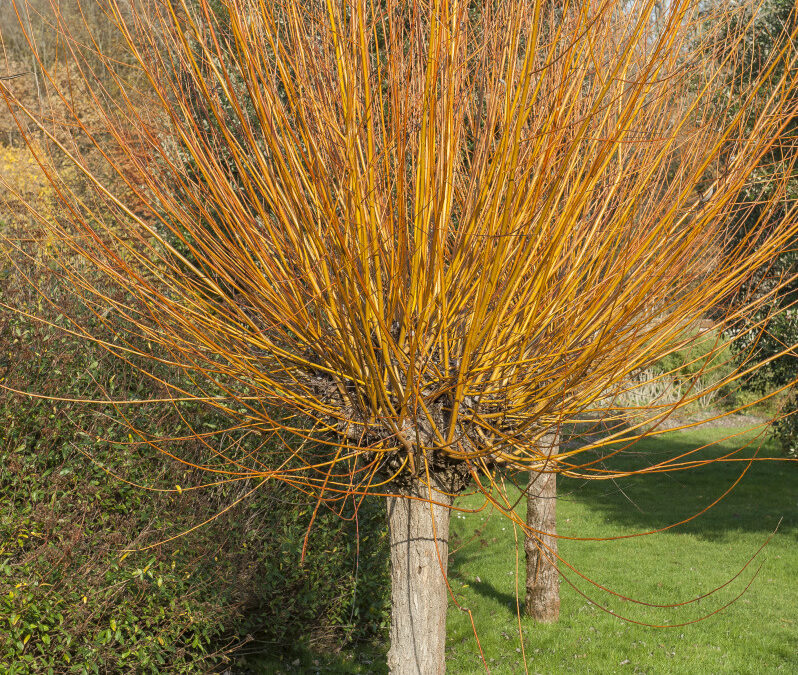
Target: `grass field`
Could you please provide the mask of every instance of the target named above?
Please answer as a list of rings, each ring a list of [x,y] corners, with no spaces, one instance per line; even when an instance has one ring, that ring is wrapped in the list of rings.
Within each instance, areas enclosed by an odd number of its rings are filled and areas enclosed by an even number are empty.
[[[781,522],[778,533],[740,576],[716,594],[681,608],[654,609],[617,599],[583,581],[572,572],[567,575],[590,601],[564,582],[561,587],[561,619],[557,625],[546,626],[521,618],[528,673],[798,673],[798,513],[797,466],[783,462],[762,462],[754,465],[727,498],[693,522],[657,535],[604,542],[560,540],[561,555],[587,577],[623,595],[659,605],[688,601],[732,579]],[[681,473],[630,478],[615,484],[559,479],[558,528],[563,536],[598,537],[626,535],[662,527],[697,512],[728,489],[745,466],[729,463]],[[453,554],[450,559],[450,583],[461,605],[472,610],[477,633],[491,673],[524,673],[516,601],[516,547],[512,525],[497,515],[485,511],[452,518]],[[385,673],[384,646],[327,656],[304,651],[284,661],[263,661],[257,672]],[[448,617],[447,671],[456,675],[485,672],[468,615],[451,605]],[[650,462],[650,456],[692,449],[731,432],[712,428],[704,431],[676,432],[640,444],[637,455],[622,460],[627,467]],[[638,622],[675,625],[712,613],[735,598],[747,585],[761,563],[761,570],[744,594],[723,611],[695,624],[672,628],[655,628],[629,623],[598,609],[595,602]],[[461,498],[459,505],[474,508],[482,501],[473,495]],[[521,550],[519,588],[523,594],[524,562]],[[729,440],[720,447],[738,447],[740,440]]]
[[[761,571],[741,598],[719,613],[695,624],[674,628],[653,628],[633,624],[607,614],[563,581],[561,588],[561,621],[547,627],[522,618],[521,625],[529,673],[595,672],[674,673],[798,673],[798,498],[796,465],[780,462],[755,464],[726,499],[692,522],[658,535],[605,542],[561,540],[561,556],[595,582],[634,599],[660,604],[678,603],[698,596],[732,579],[781,522],[778,532],[753,563],[737,579],[712,596],[682,608],[652,609],[613,597],[583,581],[571,571],[567,576],[589,599],[637,622],[672,625],[687,622],[719,609],[744,590],[761,563]],[[659,528],[693,514],[724,493],[745,466],[740,464],[720,464],[692,471],[589,484],[561,478],[558,505],[559,534],[566,536],[596,537],[625,535]],[[515,546],[513,528],[497,516],[481,513],[453,519],[453,534],[461,543],[450,560],[450,580],[461,604],[471,609],[484,654],[492,673],[524,673],[516,605]],[[452,673],[485,673],[467,614],[449,609],[447,669]],[[640,455],[623,460],[627,466],[648,462],[646,455],[673,455],[730,433],[717,430],[676,432],[639,444]],[[519,588],[523,594],[524,562],[521,551]],[[470,496],[462,502],[473,507],[480,501]],[[738,447],[740,440],[728,440],[723,446]]]

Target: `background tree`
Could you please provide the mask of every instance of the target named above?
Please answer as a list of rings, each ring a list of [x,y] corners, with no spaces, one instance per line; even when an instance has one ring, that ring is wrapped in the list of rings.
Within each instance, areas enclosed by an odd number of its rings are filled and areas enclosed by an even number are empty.
[[[798,343],[798,239],[794,239],[778,258],[759,270],[742,288],[750,296],[768,296],[774,287],[786,280],[783,291],[769,298],[766,304],[752,313],[747,325],[759,324],[763,330],[751,333],[748,338],[735,341],[735,350],[740,358],[745,358],[754,350],[757,359],[767,361],[766,365],[753,373],[746,386],[759,394],[784,390],[783,416],[776,421],[775,432],[784,451],[795,456],[798,436],[798,418],[793,413],[798,407],[795,390],[791,386],[798,371],[798,355],[793,351],[785,351],[785,347]],[[752,180],[741,192],[738,198],[740,204],[761,202],[761,192],[771,190],[770,176],[777,182],[785,171],[788,178],[782,201],[766,221],[762,219],[760,206],[743,211],[744,216],[729,223],[735,234],[734,243],[744,236],[762,236],[786,218],[798,199],[798,173],[795,169],[795,157],[798,152],[798,118],[793,117],[785,131],[784,139],[763,157]],[[769,0],[754,13],[745,14],[745,19],[749,21],[748,40],[752,46],[738,65],[738,78],[730,86],[735,92],[743,84],[761,75],[771,51],[784,31],[794,31],[798,17],[794,3],[781,0]],[[780,74],[779,69],[771,75],[769,82],[775,82]],[[761,95],[762,100],[768,95],[769,86],[764,86]]]
[[[526,613],[537,621],[544,622],[553,622],[559,619],[560,601],[559,586],[560,580],[556,565],[557,554],[556,505],[557,496],[556,481],[556,471],[531,471],[527,488],[526,522],[529,534],[525,539],[526,571],[526,586],[525,607]],[[556,456],[559,452],[559,433],[556,431],[540,440],[541,449],[546,456]]]
[[[527,494],[527,524],[530,534],[526,541],[527,582],[526,613],[541,622],[557,621],[559,613],[559,579],[556,569],[556,474],[531,471]],[[746,43],[739,46],[739,59],[724,67],[728,74],[728,86],[739,92],[758,78],[766,61],[763,57],[785,33],[794,29],[795,12],[792,4],[775,2],[758,10],[754,20],[752,11],[747,10],[731,18],[731,25],[747,34]],[[787,344],[798,342],[798,334],[789,329],[796,326],[792,311],[774,312],[772,306],[758,311],[757,321],[772,313],[769,326],[784,337],[780,340],[749,334],[749,338],[734,342],[737,351],[748,351],[753,339],[759,339],[759,357],[772,357]],[[796,372],[793,355],[785,354],[756,372],[756,381],[784,386],[791,382]],[[787,131],[783,142],[763,162],[749,189],[743,191],[738,198],[739,205],[762,202],[761,197],[750,192],[770,188],[762,179],[762,170],[779,154],[781,164],[775,174],[784,169],[786,141],[794,133]],[[651,389],[650,401],[654,399],[668,386],[669,373],[640,373],[633,380],[639,390]],[[649,19],[649,41],[656,38],[668,20],[666,3],[652,3]],[[544,30],[555,30],[565,11],[580,11],[578,7],[557,4],[545,6],[542,11]],[[732,224],[733,240],[739,243],[740,237],[754,227],[760,227],[761,208],[740,210],[748,224],[741,228],[739,222]],[[794,253],[786,250],[776,265],[782,277],[796,275]],[[550,453],[557,454],[559,430],[555,430],[541,445]],[[776,298],[783,308],[794,301],[789,286]],[[543,541],[550,554],[545,556],[533,532],[544,532]],[[782,218],[792,205],[788,204],[775,210],[773,219]],[[718,6],[711,10],[705,9],[707,22],[717,20]],[[693,363],[689,368],[702,374],[706,363]],[[777,67],[770,77],[774,83],[782,73],[781,67]],[[744,286],[750,291],[760,280],[752,279]],[[667,381],[660,385],[649,381],[653,375]],[[696,335],[696,345],[710,338]],[[619,4],[617,16],[622,19],[624,8]],[[732,114],[739,111],[739,106],[733,106],[727,111]],[[689,384],[704,390],[704,382]],[[776,428],[787,429],[783,418]],[[709,391],[705,396],[714,399],[717,392]],[[791,400],[785,408],[792,410],[795,404]],[[788,199],[792,191],[789,187],[785,194]],[[716,366],[724,362],[716,356]],[[724,374],[715,374],[714,379],[722,378]],[[759,96],[767,96],[766,88]],[[661,185],[668,186],[667,177]],[[759,393],[764,393],[764,387],[760,386]],[[704,335],[714,331],[712,326]],[[674,357],[667,357],[666,362],[672,361]],[[716,58],[710,52],[707,58]]]
[[[69,119],[68,136],[57,133],[37,110],[2,90],[23,131],[30,123],[81,171],[93,194],[77,194],[52,171],[46,153],[38,154],[63,203],[62,215],[41,221],[64,254],[53,263],[114,337],[100,339],[96,327],[75,321],[72,330],[124,360],[152,358],[159,370],[136,366],[169,388],[175,406],[200,402],[231,419],[223,448],[206,443],[207,456],[189,463],[212,473],[212,482],[256,479],[253,489],[279,479],[331,506],[370,495],[388,496],[392,579],[391,670],[398,672],[443,672],[448,524],[452,498],[471,482],[514,521],[524,525],[494,479],[498,472],[518,470],[606,479],[617,475],[599,466],[595,452],[615,441],[628,448],[658,420],[700,394],[695,388],[674,404],[619,405],[631,375],[683,345],[683,333],[708,306],[737,296],[742,283],[781,253],[798,228],[793,211],[762,237],[743,236],[735,247],[717,247],[729,218],[753,207],[734,200],[762,157],[779,142],[795,109],[796,68],[787,43],[774,49],[760,75],[745,85],[735,114],[717,106],[716,87],[736,59],[743,31],[728,32],[728,12],[707,25],[687,0],[671,3],[658,31],[651,29],[652,2],[582,3],[548,31],[542,30],[541,3],[382,2],[341,1],[271,4],[247,0],[192,5],[154,0],[124,7],[111,0],[106,5],[128,45],[126,58],[104,58],[99,45],[62,34],[73,72],[91,93],[104,132],[87,128],[66,87],[56,88]],[[613,430],[610,438],[549,454],[542,441],[552,429],[599,413]],[[122,194],[83,160],[77,138],[100,151],[127,191]],[[131,435],[177,459],[176,441],[132,424]],[[764,220],[776,209],[786,184],[779,173],[756,204]],[[661,460],[643,471],[655,472],[693,467],[689,454]],[[82,264],[100,273],[118,294],[99,287],[84,274]],[[740,323],[740,308],[732,306],[716,323],[724,328]],[[234,438],[256,432],[264,442],[247,450]],[[773,86],[765,105],[751,105],[766,79]],[[88,53],[105,65],[102,78],[84,65]],[[553,557],[540,532],[534,532],[544,557]],[[162,367],[184,375],[179,381],[160,374]],[[633,406],[636,423],[622,427]]]

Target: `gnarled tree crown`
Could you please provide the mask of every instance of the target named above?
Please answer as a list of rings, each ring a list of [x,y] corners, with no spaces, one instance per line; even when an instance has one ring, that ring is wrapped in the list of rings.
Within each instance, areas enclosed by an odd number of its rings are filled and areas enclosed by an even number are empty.
[[[634,375],[685,344],[687,330],[703,317],[725,332],[763,300],[740,295],[744,282],[778,256],[798,230],[795,208],[764,236],[731,238],[728,224],[753,207],[764,221],[781,199],[792,164],[773,174],[754,204],[736,199],[763,157],[780,144],[796,142],[783,132],[796,113],[796,57],[787,37],[773,48],[754,79],[744,77],[746,21],[733,22],[735,9],[706,12],[691,0],[673,0],[662,13],[653,0],[568,2],[532,1],[384,0],[266,1],[106,0],[107,12],[128,45],[125,57],[112,59],[61,24],[59,42],[71,59],[64,63],[96,106],[95,120],[85,122],[58,68],[40,64],[68,124],[57,129],[42,112],[15,98],[12,81],[0,87],[21,128],[42,140],[40,159],[46,170],[57,154],[78,166],[90,191],[78,191],[50,172],[64,207],[62,217],[40,223],[62,248],[55,265],[120,338],[102,344],[126,359],[146,341],[161,362],[189,375],[195,388],[172,386],[175,398],[192,398],[227,411],[237,429],[310,439],[326,449],[284,464],[270,456],[217,454],[230,477],[278,477],[330,496],[388,492],[404,476],[440,475],[435,487],[454,492],[473,476],[486,487],[497,465],[601,478],[612,476],[584,454],[607,440],[546,456],[537,446],[552,427],[601,415],[605,421],[634,420],[613,436],[632,442],[664,415],[706,393],[698,384],[675,402],[629,403]],[[653,471],[688,467],[689,457],[650,466]],[[750,362],[711,387],[727,385],[757,365]],[[742,96],[728,97],[730,77],[744,83]],[[72,263],[76,255],[93,269],[91,277]],[[85,159],[91,153],[105,162],[100,171]]]

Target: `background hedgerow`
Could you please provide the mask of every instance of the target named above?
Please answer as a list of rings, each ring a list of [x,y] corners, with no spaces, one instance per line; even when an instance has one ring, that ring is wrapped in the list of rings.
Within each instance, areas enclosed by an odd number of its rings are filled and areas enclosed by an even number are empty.
[[[22,672],[161,672],[165,664],[177,672],[204,672],[227,661],[227,654],[242,647],[273,653],[292,649],[295,642],[339,648],[349,641],[379,636],[386,619],[384,513],[377,502],[368,502],[359,508],[357,525],[323,509],[317,516],[303,565],[300,561],[304,536],[315,504],[276,484],[265,488],[207,525],[162,546],[126,555],[123,549],[140,547],[180,533],[212,516],[251,487],[235,484],[194,491],[146,492],[104,472],[103,465],[133,481],[148,479],[164,486],[191,485],[194,472],[157,462],[146,452],[119,452],[120,445],[130,441],[111,417],[76,403],[67,405],[5,393],[0,396],[0,494],[3,502],[0,530],[0,671]],[[57,389],[60,396],[81,396],[106,364],[38,325],[5,321],[1,338],[7,382],[19,379],[41,391]],[[168,411],[156,424],[179,423]],[[131,386],[116,366],[116,380]],[[360,534],[359,551],[353,531],[356,526]],[[351,507],[343,515],[354,517]]]
[[[169,397],[155,379],[143,379],[135,368],[69,334],[70,319],[79,316],[101,333],[102,313],[71,298],[47,262],[52,250],[35,245],[30,224],[7,197],[0,227],[24,255],[25,267],[5,256],[0,261],[0,302],[36,312],[39,321],[11,312],[0,313],[0,377],[7,388],[0,392],[0,669],[9,673],[69,672],[164,672],[207,672],[251,651],[276,654],[295,651],[297,645],[336,650],[351,641],[380,639],[387,623],[386,519],[381,502],[346,503],[335,514],[323,505],[316,514],[303,560],[303,543],[317,502],[280,483],[264,483],[250,496],[205,525],[158,547],[135,551],[195,528],[256,487],[252,482],[229,482],[195,491],[203,471],[177,462],[163,462],[163,455],[129,434],[129,424],[145,433],[180,435],[192,419],[205,442],[224,448],[223,422],[191,402],[165,403],[158,410],[91,405],[79,401],[98,395],[138,400]],[[23,149],[1,148],[5,175],[28,187],[21,196],[47,209],[51,196],[38,168]],[[36,278],[41,295],[25,279]],[[36,392],[35,398],[13,390]],[[158,490],[140,489],[141,482]]]

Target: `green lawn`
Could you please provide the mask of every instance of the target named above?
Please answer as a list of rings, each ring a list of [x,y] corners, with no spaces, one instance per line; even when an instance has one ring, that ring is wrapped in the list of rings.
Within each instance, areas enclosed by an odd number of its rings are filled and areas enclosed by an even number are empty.
[[[563,581],[561,588],[561,620],[551,627],[520,620],[529,673],[593,672],[700,673],[798,673],[798,498],[796,465],[779,462],[755,464],[728,497],[695,521],[661,534],[607,542],[560,541],[562,557],[597,583],[631,598],[663,605],[697,597],[734,577],[783,519],[777,534],[741,576],[714,595],[680,609],[652,609],[614,598],[571,573],[567,575],[588,598],[638,622],[677,625],[710,613],[728,603],[744,589],[761,563],[761,570],[746,593],[722,612],[692,625],[663,629],[631,624],[602,611]],[[744,468],[742,464],[725,464],[684,472],[631,478],[615,483],[559,479],[558,530],[563,536],[594,537],[624,535],[658,528],[693,514],[724,492]],[[453,548],[459,547],[450,558],[450,581],[460,603],[471,610],[485,657],[493,674],[524,672],[516,606],[515,542],[512,525],[497,515],[485,512],[452,519]],[[448,672],[460,674],[484,672],[470,619],[451,605],[448,620]],[[635,448],[643,455],[673,455],[680,449],[690,449],[718,437],[718,430],[671,433]],[[461,498],[460,505],[474,507],[482,500],[473,496]],[[524,561],[521,549],[519,586],[523,599]],[[649,461],[644,456],[625,458],[626,466]],[[729,441],[723,445],[734,447],[740,441]]]
[[[712,596],[682,608],[652,609],[617,599],[581,580],[572,572],[567,575],[587,597],[635,621],[675,625],[706,615],[730,602],[746,587],[761,562],[762,568],[746,593],[723,611],[700,622],[677,628],[653,628],[629,623],[598,609],[564,582],[561,587],[561,621],[550,627],[520,620],[529,673],[745,673],[798,672],[798,494],[798,465],[781,462],[755,464],[727,498],[693,522],[658,535],[606,542],[560,540],[563,558],[595,581],[633,599],[666,604],[692,599],[730,580],[767,539],[782,518],[778,532],[751,565],[736,580]],[[742,464],[719,464],[687,472],[625,479],[617,484],[560,479],[558,513],[560,535],[580,537],[597,537],[629,534],[661,527],[693,514],[723,493],[741,473]],[[477,632],[490,670],[494,675],[524,673],[516,601],[515,541],[512,525],[498,515],[487,511],[453,518],[449,581],[461,604],[472,610]],[[255,673],[386,673],[384,645],[326,656],[302,649],[288,661],[262,660]],[[485,672],[469,618],[451,603],[448,618],[447,671],[455,675]],[[728,429],[670,433],[640,444],[622,463],[628,467],[650,463],[652,455],[672,456],[730,433]],[[457,504],[474,509],[482,502],[477,496],[465,496]],[[740,446],[738,439],[717,445],[711,453]],[[521,550],[519,586],[523,594],[524,558]]]

